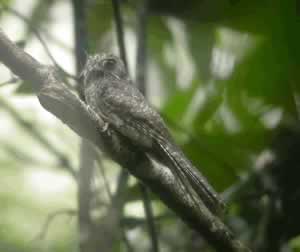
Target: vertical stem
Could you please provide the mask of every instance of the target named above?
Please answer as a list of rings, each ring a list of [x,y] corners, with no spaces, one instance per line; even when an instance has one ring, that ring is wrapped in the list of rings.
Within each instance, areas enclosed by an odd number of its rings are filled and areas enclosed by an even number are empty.
[[[91,184],[95,162],[95,154],[92,145],[88,141],[83,139],[80,145],[80,163],[78,181],[78,211],[79,245],[79,252],[95,252],[96,248],[93,246],[94,242],[92,241],[93,237],[92,231],[93,233],[92,221],[90,213],[91,197],[92,197]],[[73,0],[74,22],[75,46],[75,53],[76,75],[79,76],[86,61],[86,55],[85,51],[87,51],[88,47],[87,25],[86,16],[86,0]],[[81,85],[82,81],[80,79],[77,88],[80,97],[84,100],[83,89]]]
[[[146,98],[147,94],[147,90],[146,89],[147,85],[146,81],[147,77],[147,44],[146,46],[147,38],[147,16],[148,0],[142,0],[138,8],[137,13],[137,48],[136,69],[136,83],[139,89]]]
[[[86,52],[88,48],[87,22],[86,15],[86,1],[84,0],[72,0],[73,6],[74,24],[75,46],[75,56],[76,72],[77,76],[79,76],[85,64],[86,60]],[[82,81],[83,80],[79,80],[79,83],[77,87],[78,92],[80,96],[80,98],[84,100],[83,90],[81,85]]]
[[[120,56],[124,63],[127,70],[128,70],[128,66],[126,53],[124,37],[123,23],[120,8],[120,4],[119,0],[112,0],[112,3],[115,21],[118,44]]]
[[[144,95],[146,98],[147,94],[147,82],[146,84],[147,76],[147,20],[148,0],[142,0],[138,6],[137,15],[137,47],[136,70],[136,84],[139,89]],[[156,230],[152,206],[151,205],[151,201],[149,196],[149,192],[146,187],[142,184],[140,184],[140,189],[142,196],[143,203],[146,217],[148,230],[151,241],[152,247],[152,252],[158,252],[159,248],[158,239]]]
[[[86,61],[86,53],[85,53],[88,48],[87,24],[86,15],[86,7],[85,2],[87,1],[81,0],[73,0],[74,22],[75,44],[75,49],[76,69],[76,73],[80,73]]]
[[[93,242],[90,241],[93,239],[92,228],[92,220],[90,215],[91,199],[92,195],[91,184],[93,173],[95,161],[95,156],[94,152],[93,147],[87,140],[82,140],[80,147],[80,164],[78,176],[78,207],[79,241],[79,252],[93,252],[97,251],[93,247]]]
[[[117,39],[118,43],[119,52],[120,56],[124,63],[126,69],[128,72],[128,67],[126,51],[124,36],[123,24],[120,7],[120,3],[119,0],[112,0],[112,4],[115,22]],[[119,181],[117,190],[115,194],[115,197],[119,197],[119,195],[124,195],[121,192],[126,190],[129,177],[129,172],[124,169],[122,169],[120,173]],[[128,251],[132,251],[133,249],[128,239],[127,238],[125,230],[122,227],[122,231],[123,239]],[[124,203],[123,201],[123,204],[118,206],[123,209]]]
[[[155,223],[154,219],[153,210],[151,206],[151,201],[149,196],[149,192],[147,188],[142,184],[140,182],[140,189],[142,196],[143,200],[143,204],[145,212],[148,230],[151,241],[152,249],[151,251],[154,252],[159,252],[159,246],[157,232],[155,227]]]

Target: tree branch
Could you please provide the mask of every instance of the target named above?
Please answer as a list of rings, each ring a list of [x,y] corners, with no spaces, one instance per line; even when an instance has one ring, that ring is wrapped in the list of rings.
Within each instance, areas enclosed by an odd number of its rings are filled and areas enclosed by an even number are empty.
[[[62,83],[54,68],[40,64],[29,55],[15,45],[4,34],[0,29],[0,60],[17,75],[21,78],[27,81],[32,82],[40,102],[44,108],[53,114],[72,129],[80,136],[89,140],[113,159],[139,179],[161,198],[163,202],[179,216],[190,226],[204,236],[207,241],[218,251],[229,251],[240,252],[249,250],[238,241],[218,217],[211,214],[200,200],[197,205],[187,196],[171,172],[168,168],[154,165],[146,155],[120,135],[116,138],[115,134],[111,134],[112,129],[109,129],[105,132],[100,132],[99,127],[104,127],[104,122],[73,93]]]

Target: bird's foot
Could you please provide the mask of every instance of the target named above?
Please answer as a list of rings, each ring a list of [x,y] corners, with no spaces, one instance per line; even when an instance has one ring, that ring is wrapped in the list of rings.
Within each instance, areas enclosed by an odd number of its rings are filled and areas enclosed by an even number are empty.
[[[103,127],[101,129],[102,134],[103,133],[107,131],[109,126],[109,123],[107,122],[105,122]]]
[[[100,127],[100,132],[103,133],[107,133],[109,136],[110,134],[109,130],[108,132],[109,124],[109,123],[104,121],[89,105],[86,105],[88,112],[93,118],[96,121],[98,126],[100,126],[99,129]]]
[[[90,115],[91,117],[92,115],[92,118],[96,121],[98,121],[98,116],[92,108],[87,104],[85,104],[86,107],[88,112]]]

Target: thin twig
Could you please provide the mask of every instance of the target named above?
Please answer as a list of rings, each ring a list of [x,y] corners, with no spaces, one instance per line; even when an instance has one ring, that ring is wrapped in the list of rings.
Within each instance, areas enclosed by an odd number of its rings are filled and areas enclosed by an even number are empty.
[[[88,51],[88,45],[87,22],[87,15],[86,11],[87,7],[86,5],[86,1],[82,0],[72,0],[74,20],[75,50],[76,75],[81,77],[77,86],[77,90],[81,99],[84,100],[83,90],[82,83],[82,77],[80,74],[86,62],[87,58],[86,52]]]
[[[125,202],[125,194],[129,178],[129,173],[126,171],[122,170],[120,173],[118,180],[117,188],[115,193],[111,200],[112,204],[112,207],[119,210],[119,214],[117,215],[119,218],[119,223],[121,227],[121,233],[123,240],[128,252],[130,252],[134,251],[133,247],[127,237],[126,232],[124,228],[121,224],[122,215]]]
[[[147,28],[148,4],[148,0],[141,0],[137,11],[137,48],[136,69],[136,84],[139,89],[146,98],[147,94],[147,82],[146,84],[147,76]]]
[[[28,163],[28,164],[37,166],[42,167],[56,168],[57,166],[57,164],[52,164],[54,163],[49,164],[48,162],[44,162],[40,160],[39,160],[35,157],[34,157],[25,151],[21,150],[21,148],[10,142],[6,142],[2,140],[1,143],[1,147],[8,155],[13,157],[15,159],[13,160],[18,160],[20,165],[24,166],[24,164]]]
[[[50,225],[58,216],[65,215],[73,216],[78,212],[74,209],[62,209],[60,210],[59,210],[49,214],[39,233],[37,234],[36,238],[33,239],[36,240],[43,240],[46,236],[49,229]]]
[[[122,18],[120,8],[120,1],[118,0],[112,0],[112,3],[114,14],[116,29],[117,38],[118,42],[118,46],[121,59],[122,59],[127,70],[128,70],[128,66],[126,53],[124,37],[124,32]]]
[[[18,123],[21,127],[22,127],[35,139],[51,153],[56,157],[58,158],[59,162],[62,166],[64,168],[76,179],[76,172],[74,168],[72,167],[70,162],[66,156],[64,154],[57,150],[57,148],[48,141],[48,139],[41,134],[39,129],[36,128],[32,123],[28,121],[4,99],[4,98],[0,97],[0,103],[1,107],[7,111]]]
[[[153,210],[151,204],[151,200],[149,196],[149,192],[146,187],[142,184],[140,182],[140,189],[142,196],[143,200],[143,204],[145,212],[146,217],[147,225],[148,230],[151,241],[152,249],[151,251],[154,252],[158,252],[159,250],[159,245],[157,233],[157,228],[156,230],[155,224]]]
[[[8,12],[12,14],[25,22],[32,31],[33,33],[41,44],[45,51],[47,55],[56,67],[66,76],[77,81],[77,77],[69,73],[59,65],[59,64],[55,59],[50,51],[47,44],[44,40],[39,32],[31,23],[29,19],[28,18],[12,8],[6,5],[2,5],[0,8],[4,9],[3,10]]]

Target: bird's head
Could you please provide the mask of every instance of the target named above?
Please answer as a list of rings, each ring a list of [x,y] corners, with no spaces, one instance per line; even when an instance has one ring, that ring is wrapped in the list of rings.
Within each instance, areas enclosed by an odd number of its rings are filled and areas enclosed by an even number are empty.
[[[96,81],[100,81],[104,79],[104,78],[109,79],[117,79],[121,80],[127,78],[127,72],[124,64],[120,58],[111,54],[97,54],[88,57],[87,62],[83,70],[82,75],[84,80],[84,84],[86,85],[91,82]]]

